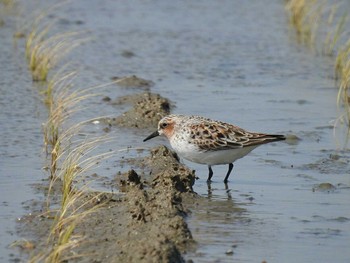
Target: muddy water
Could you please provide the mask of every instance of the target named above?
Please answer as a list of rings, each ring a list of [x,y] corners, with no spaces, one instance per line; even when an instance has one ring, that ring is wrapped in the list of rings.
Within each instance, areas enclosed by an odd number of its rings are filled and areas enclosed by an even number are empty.
[[[69,56],[81,71],[76,85],[86,87],[110,81],[112,77],[135,75],[152,81],[156,84],[149,89],[170,99],[176,106],[174,113],[197,114],[234,123],[249,130],[276,133],[294,134],[302,140],[288,143],[284,142],[263,146],[236,163],[227,188],[222,182],[227,166],[214,167],[214,180],[209,187],[206,183],[207,167],[185,162],[199,177],[194,187],[197,193],[207,198],[205,202],[193,206],[188,222],[194,238],[198,243],[198,250],[187,253],[185,257],[196,262],[313,262],[346,262],[350,257],[350,206],[349,151],[344,142],[343,129],[333,130],[332,125],[339,115],[335,102],[337,91],[331,78],[332,67],[331,60],[317,56],[298,45],[291,39],[282,1],[221,1],[220,4],[209,1],[194,2],[166,2],[136,1],[119,2],[73,1],[59,8],[52,17],[57,19],[57,31],[85,30],[92,38]],[[22,57],[11,45],[9,29],[1,28],[1,49],[6,49],[5,55],[1,52],[1,60],[10,61],[8,71],[0,71],[7,84],[1,86],[2,91],[1,117],[6,125],[1,140],[7,148],[1,161],[7,164],[1,166],[1,187],[4,200],[1,221],[11,232],[14,218],[23,212],[21,202],[31,199],[30,183],[40,179],[41,148],[40,119],[45,111],[28,82],[29,77],[24,74],[25,66],[12,61],[11,56]],[[109,133],[117,138],[108,148],[123,149],[129,146],[146,148],[166,142],[160,138],[145,144],[141,141],[150,131],[112,127]],[[78,120],[105,115],[120,115],[128,106],[112,106],[96,99],[86,102],[88,109],[74,117]],[[104,164],[109,167],[99,173],[112,178],[117,171],[130,168],[120,166],[119,158],[136,157],[137,153],[124,151],[113,160]],[[102,90],[104,95],[114,99],[120,96],[139,92],[145,89],[120,87],[116,85]],[[14,239],[7,230],[1,240],[2,249]],[[90,133],[103,134],[104,125],[90,125]],[[13,197],[14,189],[22,194]],[[21,88],[8,90],[8,85]]]

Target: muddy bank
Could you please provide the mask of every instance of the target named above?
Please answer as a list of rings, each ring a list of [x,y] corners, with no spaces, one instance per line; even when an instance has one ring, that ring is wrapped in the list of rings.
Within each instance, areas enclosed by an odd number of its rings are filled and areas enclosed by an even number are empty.
[[[123,113],[123,114],[115,118],[107,118],[102,121],[110,125],[117,125],[122,127],[135,128],[153,128],[157,127],[159,120],[165,116],[169,114],[172,107],[171,102],[167,99],[156,93],[145,92],[141,93],[130,95],[120,97],[115,100],[111,100],[110,98],[105,98],[104,101],[107,101],[109,104],[117,107],[125,105],[131,105],[131,108]]]
[[[177,155],[163,146],[152,149],[149,156],[139,160],[140,165],[145,165],[150,173],[144,177],[139,176],[133,169],[127,173],[119,175],[111,184],[116,184],[124,192],[120,193],[87,193],[79,202],[83,203],[89,200],[88,204],[84,209],[90,209],[97,205],[101,207],[81,220],[74,229],[74,236],[78,237],[76,246],[64,252],[63,260],[67,258],[67,262],[184,262],[182,254],[192,248],[195,244],[185,219],[189,211],[181,200],[186,199],[186,203],[195,203],[199,197],[191,190],[195,180],[195,173],[178,162]],[[52,215],[40,215],[43,209],[38,208],[36,214],[22,219],[22,226],[28,234],[35,235],[38,240],[32,241],[31,253],[35,254],[47,247],[46,238],[53,219]]]

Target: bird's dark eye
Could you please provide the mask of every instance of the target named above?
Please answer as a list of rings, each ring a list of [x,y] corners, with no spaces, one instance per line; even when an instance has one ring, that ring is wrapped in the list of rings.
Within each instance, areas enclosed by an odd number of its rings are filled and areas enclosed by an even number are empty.
[[[168,125],[168,123],[164,122],[162,123],[160,124],[162,125],[160,125],[162,129],[166,128]]]

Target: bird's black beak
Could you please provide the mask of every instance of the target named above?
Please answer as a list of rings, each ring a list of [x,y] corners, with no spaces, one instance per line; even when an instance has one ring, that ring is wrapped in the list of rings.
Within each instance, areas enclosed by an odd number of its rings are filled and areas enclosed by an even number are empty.
[[[143,140],[143,142],[144,142],[151,139],[160,135],[158,131],[156,131],[154,132],[148,136],[148,137]]]

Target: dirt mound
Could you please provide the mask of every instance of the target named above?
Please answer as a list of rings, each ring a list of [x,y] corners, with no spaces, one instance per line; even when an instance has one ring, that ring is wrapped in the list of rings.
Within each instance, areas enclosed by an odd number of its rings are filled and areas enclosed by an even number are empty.
[[[148,92],[139,94],[126,96],[119,98],[117,101],[110,103],[115,105],[127,103],[131,103],[132,105],[131,109],[125,112],[121,115],[116,118],[110,119],[107,121],[112,125],[116,125],[124,127],[141,128],[153,128],[157,127],[159,120],[170,113],[171,105],[170,101],[168,99],[164,98],[158,94]]]

